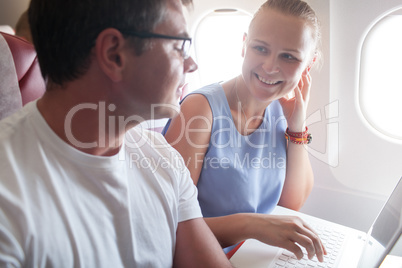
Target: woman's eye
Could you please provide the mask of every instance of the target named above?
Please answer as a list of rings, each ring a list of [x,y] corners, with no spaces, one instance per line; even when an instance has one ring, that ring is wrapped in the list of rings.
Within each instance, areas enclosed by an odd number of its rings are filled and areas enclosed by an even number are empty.
[[[254,49],[258,52],[262,53],[266,53],[267,51],[264,47],[260,46],[255,46]]]
[[[298,59],[290,54],[283,54],[282,57],[283,58],[286,60],[291,60],[294,61],[292,60],[298,61]]]

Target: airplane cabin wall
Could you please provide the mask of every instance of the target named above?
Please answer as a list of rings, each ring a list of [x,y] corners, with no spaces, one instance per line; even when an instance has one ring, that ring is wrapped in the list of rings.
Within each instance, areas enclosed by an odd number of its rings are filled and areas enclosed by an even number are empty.
[[[16,0],[12,1],[8,0],[1,0],[0,5],[0,25],[6,25],[10,26],[14,29],[17,22],[22,13],[28,8],[29,4],[29,0]]]
[[[374,0],[367,1],[333,0],[330,4],[328,17],[319,17],[329,21],[330,28],[328,63],[330,72],[329,87],[329,105],[327,129],[328,151],[326,162],[316,157],[311,157],[313,168],[315,172],[316,182],[313,192],[302,211],[314,214],[361,230],[367,231],[390,193],[402,175],[402,141],[386,137],[369,124],[360,110],[359,97],[359,76],[361,49],[366,35],[373,25],[384,16],[402,6],[399,0],[378,1]],[[322,104],[326,105],[322,100],[314,99]],[[381,94],[380,87],[377,94]],[[317,135],[324,135],[320,131]],[[386,65],[379,68],[387,68]]]

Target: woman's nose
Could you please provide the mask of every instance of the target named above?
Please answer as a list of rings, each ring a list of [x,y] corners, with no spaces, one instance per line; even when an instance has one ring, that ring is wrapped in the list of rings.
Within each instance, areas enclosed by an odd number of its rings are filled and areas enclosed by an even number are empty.
[[[279,68],[276,57],[272,55],[268,55],[270,56],[267,56],[262,66],[263,70],[268,74],[273,74],[279,72]]]

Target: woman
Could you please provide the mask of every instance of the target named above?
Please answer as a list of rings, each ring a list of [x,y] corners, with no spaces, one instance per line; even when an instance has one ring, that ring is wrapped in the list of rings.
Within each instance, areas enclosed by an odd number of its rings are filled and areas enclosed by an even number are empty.
[[[223,247],[233,245],[247,238],[254,238],[266,243],[285,248],[293,252],[300,258],[303,254],[300,248],[295,242],[306,248],[310,258],[316,255],[320,261],[325,250],[315,232],[298,218],[268,215],[277,204],[297,211],[303,205],[313,187],[313,174],[306,150],[303,145],[312,141],[305,125],[306,111],[309,99],[311,82],[310,69],[318,55],[318,46],[320,35],[317,19],[314,12],[305,2],[298,0],[268,0],[258,10],[250,24],[248,34],[244,34],[242,55],[244,59],[241,75],[223,83],[210,85],[194,92],[186,97],[182,102],[180,115],[172,120],[165,134],[169,143],[181,153],[199,190],[199,200],[205,219]],[[285,97],[293,93],[293,98]]]

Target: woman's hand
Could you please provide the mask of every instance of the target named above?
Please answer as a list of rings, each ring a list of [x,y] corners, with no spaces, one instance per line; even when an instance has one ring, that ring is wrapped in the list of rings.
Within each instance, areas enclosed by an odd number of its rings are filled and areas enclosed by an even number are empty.
[[[303,74],[298,84],[294,90],[294,98],[289,99],[282,97],[279,101],[282,106],[284,114],[287,120],[289,129],[292,132],[301,132],[305,130],[306,113],[310,95],[311,81],[311,77],[308,72],[305,74]]]
[[[285,216],[273,215],[255,214],[255,216],[250,227],[254,228],[255,232],[255,239],[259,240],[267,244],[287,249],[289,251],[294,253],[299,260],[303,257],[302,247],[306,248],[309,260],[315,256],[321,263],[324,259],[323,256],[327,254],[326,250],[317,233],[306,223],[298,217],[294,216]]]

